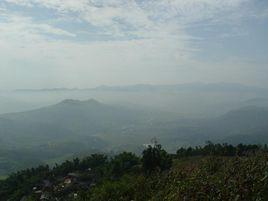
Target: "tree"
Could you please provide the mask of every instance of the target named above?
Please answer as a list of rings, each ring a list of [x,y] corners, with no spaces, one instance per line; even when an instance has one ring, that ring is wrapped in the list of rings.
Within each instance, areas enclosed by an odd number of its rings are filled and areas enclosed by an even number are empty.
[[[115,177],[121,176],[129,170],[134,166],[139,164],[139,159],[135,154],[128,152],[124,152],[120,154],[115,156],[112,160],[111,163],[111,167],[112,175],[113,173]]]
[[[146,173],[150,173],[155,170],[159,169],[161,171],[165,170],[170,168],[172,164],[172,159],[170,155],[163,149],[162,148],[160,144],[154,144],[153,146],[151,145],[147,146],[149,147],[143,151],[142,161],[143,165],[143,168]]]

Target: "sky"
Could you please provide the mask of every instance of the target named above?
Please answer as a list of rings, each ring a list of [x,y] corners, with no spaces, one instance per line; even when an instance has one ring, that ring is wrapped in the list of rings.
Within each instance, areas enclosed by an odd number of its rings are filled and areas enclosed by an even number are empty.
[[[102,85],[128,85],[141,83],[146,84],[171,84],[195,82],[228,82],[267,87],[268,83],[268,38],[268,0],[262,0],[0,0],[0,89],[72,87],[84,88]]]

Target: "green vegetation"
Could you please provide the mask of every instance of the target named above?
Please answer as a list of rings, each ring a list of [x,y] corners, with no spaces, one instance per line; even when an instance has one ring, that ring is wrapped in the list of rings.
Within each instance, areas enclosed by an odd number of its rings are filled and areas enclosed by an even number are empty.
[[[171,167],[172,163],[172,159],[170,155],[164,150],[162,149],[161,145],[157,144],[155,146],[151,146],[151,145],[145,150],[143,151],[143,155],[142,162],[144,170],[146,173],[150,173],[157,170],[158,169],[162,171]]]
[[[74,201],[127,201],[131,200],[140,201],[159,201],[196,200],[200,201],[215,200],[223,201],[231,200],[242,201],[247,200],[264,201],[268,200],[268,155],[266,146],[248,145],[241,144],[236,146],[225,144],[214,144],[210,142],[203,147],[189,148],[180,148],[176,154],[168,154],[161,146],[157,144],[149,146],[143,153],[141,158],[129,152],[124,152],[115,156],[110,158],[101,154],[94,154],[83,159],[74,158],[74,160],[65,162],[52,168],[48,166],[42,166],[17,172],[12,174],[6,179],[0,182],[0,201],[18,201],[22,199],[26,201],[46,200],[57,201],[55,200]]]
[[[212,142],[208,141],[206,145],[203,147],[199,146],[193,147],[195,148],[190,147],[186,148],[181,148],[177,150],[177,157],[182,158],[182,157],[197,156],[206,156],[210,155],[217,156],[244,156],[250,154],[256,154],[254,153],[260,150],[268,151],[267,145],[266,145],[262,147],[258,145],[249,145],[239,144],[236,146],[231,145],[226,143],[222,144],[213,144]]]

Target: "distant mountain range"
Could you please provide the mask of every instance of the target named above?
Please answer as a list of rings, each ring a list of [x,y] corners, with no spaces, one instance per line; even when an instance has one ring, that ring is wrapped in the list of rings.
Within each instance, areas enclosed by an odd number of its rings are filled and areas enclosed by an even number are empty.
[[[188,83],[184,84],[162,85],[161,85],[140,84],[123,86],[110,86],[104,85],[93,88],[85,88],[81,89],[77,88],[55,88],[33,89],[18,89],[15,91],[20,92],[43,92],[48,91],[46,92],[53,91],[167,91],[165,90],[171,91],[169,90],[175,91],[179,90],[194,91],[224,91],[233,92],[237,91],[244,92],[250,91],[261,92],[268,92],[268,89],[259,87],[242,85],[243,84],[231,83]]]
[[[51,141],[58,142],[65,140],[73,140],[87,137],[89,139],[94,137],[94,148],[104,148],[98,145],[103,145],[105,141],[113,141],[117,137],[126,139],[118,139],[123,145],[128,143],[127,140],[129,136],[145,139],[155,136],[164,137],[171,135],[179,137],[183,136],[187,138],[187,134],[192,137],[195,135],[202,135],[217,139],[238,135],[265,134],[268,130],[268,109],[264,107],[251,106],[231,111],[217,118],[196,120],[184,120],[167,113],[161,113],[130,109],[117,106],[107,105],[92,99],[83,101],[67,99],[57,104],[30,111],[0,115],[0,135],[1,139],[0,143],[8,147],[20,147],[32,145],[45,144]],[[188,142],[192,141],[189,137]],[[100,140],[98,144],[96,140]]]
[[[14,161],[21,161],[17,158],[22,154],[21,158],[22,162],[39,160],[47,162],[57,161],[77,154],[93,152],[127,150],[138,152],[142,150],[142,144],[148,143],[155,136],[169,151],[175,151],[179,146],[194,145],[201,144],[208,140],[215,142],[244,143],[268,143],[268,109],[265,107],[246,107],[231,111],[219,117],[210,119],[183,119],[167,113],[164,113],[123,108],[118,106],[108,105],[92,99],[84,101],[66,99],[56,104],[38,109],[24,112],[4,114],[0,116],[0,167],[6,167],[7,170],[14,169]],[[0,173],[5,171],[0,169]],[[6,153],[14,153],[11,155]]]
[[[83,89],[75,88],[25,89],[0,93],[0,114],[6,113],[26,111],[43,107],[60,101],[66,99],[73,99],[86,100],[92,98],[100,100],[108,104],[121,106],[135,109],[147,110],[149,109],[179,114],[181,117],[194,118],[215,117],[237,108],[251,105],[262,106],[268,106],[268,101],[264,101],[268,98],[268,89],[260,87],[250,86],[232,83],[188,83],[186,84],[162,85],[141,84],[125,86],[101,86],[94,88],[87,88]]]

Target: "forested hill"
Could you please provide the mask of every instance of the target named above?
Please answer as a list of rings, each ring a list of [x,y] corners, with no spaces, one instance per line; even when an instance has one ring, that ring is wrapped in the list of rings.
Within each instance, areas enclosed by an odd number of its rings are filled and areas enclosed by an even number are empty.
[[[77,158],[71,161],[66,161],[60,165],[57,165],[53,167],[45,166],[24,170],[10,175],[7,179],[0,182],[0,201],[35,201],[39,200],[60,201],[131,201],[156,201],[165,200],[169,201],[186,200],[192,201],[209,200],[227,201],[232,200],[240,201],[251,200],[266,201],[268,198],[268,151],[267,146],[249,145],[238,144],[236,147],[229,144],[214,144],[209,142],[203,147],[191,147],[178,149],[177,154],[169,154],[158,144],[149,145],[143,152],[141,158],[132,153],[126,152],[110,157],[100,154],[94,154],[82,159]]]

